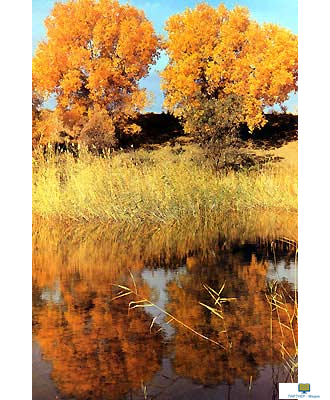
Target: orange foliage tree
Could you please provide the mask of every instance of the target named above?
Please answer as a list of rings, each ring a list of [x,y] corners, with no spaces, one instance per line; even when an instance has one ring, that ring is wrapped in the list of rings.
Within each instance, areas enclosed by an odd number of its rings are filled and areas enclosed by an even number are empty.
[[[165,107],[176,115],[185,119],[188,113],[196,109],[203,114],[200,105],[200,97],[222,101],[229,95],[234,96],[241,99],[240,121],[247,124],[251,132],[266,123],[263,113],[265,107],[280,104],[287,100],[290,92],[297,91],[298,68],[297,45],[297,36],[286,29],[270,23],[260,24],[250,19],[248,8],[236,7],[229,11],[223,4],[216,8],[202,2],[194,9],[187,9],[182,13],[170,17],[166,24],[168,35],[166,47],[170,60],[162,75],[163,79],[162,87],[165,92]],[[189,124],[185,126],[188,133],[191,129]]]
[[[57,102],[57,110],[61,115],[64,124],[71,133],[78,135],[83,125],[91,119],[100,120],[105,111],[111,119],[101,124],[109,126],[111,131],[115,125],[132,116],[147,104],[146,90],[139,87],[139,81],[148,74],[150,65],[155,63],[158,57],[159,42],[152,25],[146,18],[143,12],[130,5],[123,5],[115,0],[72,0],[65,3],[56,3],[50,15],[45,21],[47,32],[47,40],[39,43],[33,61],[33,87],[46,99],[54,95]],[[94,117],[97,112],[98,118]]]

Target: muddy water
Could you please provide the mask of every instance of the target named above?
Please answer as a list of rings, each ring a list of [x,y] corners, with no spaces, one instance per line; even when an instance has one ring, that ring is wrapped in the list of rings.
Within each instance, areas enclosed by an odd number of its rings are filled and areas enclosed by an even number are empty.
[[[35,222],[33,240],[33,400],[64,399],[267,399],[277,398],[278,383],[297,379],[296,373],[290,374],[287,368],[295,362],[297,342],[297,327],[294,322],[291,330],[282,328],[278,322],[287,323],[285,313],[272,311],[267,299],[276,286],[282,297],[276,297],[292,316],[297,288],[296,246],[286,238],[296,239],[296,215],[275,216],[252,215],[244,220],[237,216],[231,216],[229,222],[197,229],[193,226],[160,228],[152,227],[136,229],[107,225],[79,225]],[[207,287],[219,291],[222,287],[221,298],[231,299],[216,306]],[[158,307],[139,307],[129,310],[129,302],[147,299]],[[116,297],[129,291],[115,285],[125,286],[136,292],[126,296]],[[222,317],[213,313],[200,303],[216,308]],[[189,328],[198,332],[211,341],[194,334]],[[160,309],[176,318],[164,314]]]

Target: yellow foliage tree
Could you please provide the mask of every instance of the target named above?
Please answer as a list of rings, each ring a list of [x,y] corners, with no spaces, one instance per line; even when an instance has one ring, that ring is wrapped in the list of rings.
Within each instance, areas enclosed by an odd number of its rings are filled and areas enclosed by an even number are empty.
[[[233,95],[242,99],[242,109],[240,113],[240,120],[248,125],[250,132],[266,123],[263,113],[265,107],[280,104],[288,99],[290,92],[297,91],[298,67],[297,44],[297,36],[286,29],[273,24],[260,24],[250,19],[248,8],[237,7],[230,11],[222,4],[216,8],[202,2],[194,9],[187,9],[182,13],[170,17],[166,24],[168,35],[166,47],[170,60],[168,65],[162,73],[163,81],[162,87],[165,93],[165,107],[177,116],[185,118],[187,113],[200,106],[199,98],[203,96],[208,99],[217,99],[221,100],[228,95]]]
[[[33,61],[33,85],[46,99],[53,94],[57,102],[57,110],[62,114],[64,122],[68,121],[69,128],[79,125],[79,119],[88,118],[90,113],[95,120],[95,112],[100,114],[100,109],[105,110],[112,120],[111,125],[133,115],[145,106],[147,101],[145,90],[139,87],[139,81],[148,74],[150,65],[155,63],[158,57],[159,39],[156,35],[152,25],[146,18],[143,12],[130,5],[123,5],[115,0],[72,0],[65,3],[56,3],[50,15],[45,21],[47,32],[47,40],[39,43]]]

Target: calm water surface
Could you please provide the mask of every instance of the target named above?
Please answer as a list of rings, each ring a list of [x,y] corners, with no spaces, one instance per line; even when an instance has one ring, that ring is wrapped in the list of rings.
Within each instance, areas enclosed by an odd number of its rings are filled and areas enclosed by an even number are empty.
[[[239,229],[226,228],[204,232],[180,231],[174,227],[165,231],[154,229],[135,230],[111,227],[34,224],[33,244],[33,400],[68,399],[200,399],[278,399],[278,383],[292,380],[287,370],[289,356],[295,357],[297,326],[291,331],[279,327],[277,312],[272,312],[265,296],[276,279],[284,291],[287,310],[293,312],[297,277],[296,248],[280,238],[288,233],[280,222],[266,229],[252,219],[255,230],[246,225]],[[147,298],[187,325],[222,345],[221,347],[201,338],[152,307],[140,307],[128,311],[129,302]],[[223,304],[223,320],[199,303],[213,306],[214,302],[203,285],[219,290],[225,282],[221,296],[234,299]],[[140,297],[130,295],[113,300],[119,291],[117,284],[137,289]],[[281,343],[285,348],[285,359],[281,354]]]

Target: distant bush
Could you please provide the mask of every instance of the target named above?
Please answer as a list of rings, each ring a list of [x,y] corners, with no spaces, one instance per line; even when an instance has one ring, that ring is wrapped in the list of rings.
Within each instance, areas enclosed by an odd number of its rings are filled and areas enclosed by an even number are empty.
[[[239,138],[241,127],[242,99],[235,95],[227,95],[220,98],[211,98],[206,95],[200,95],[198,98],[198,106],[188,112],[184,125],[184,130],[195,137],[200,143],[204,150],[203,156],[200,162],[208,164],[213,170],[238,170],[242,168],[247,168],[255,165],[257,161],[251,153],[247,152],[243,142]]]
[[[219,98],[211,98],[206,95],[198,95],[198,105],[192,109],[189,110],[185,119],[184,126],[185,132],[194,136],[203,143],[218,142],[223,140],[228,141],[228,138],[235,138],[239,134],[242,106],[240,97],[231,94],[231,95],[222,96]]]
[[[238,171],[244,169],[248,169],[259,166],[268,162],[274,159],[269,155],[259,156],[249,150],[244,146],[244,142],[237,138],[229,137],[224,137],[223,139],[215,142],[210,142],[204,146],[204,151],[202,163],[207,165],[215,171],[231,171],[229,170]]]
[[[36,118],[33,125],[32,134],[32,143],[33,147],[40,145],[45,145],[49,143],[53,143],[61,141],[60,135],[63,130],[63,123],[62,119],[58,114],[58,113],[47,109],[43,109],[38,112],[38,118]]]
[[[69,110],[62,112],[55,110],[42,109],[37,111],[33,110],[35,116],[33,121],[32,138],[33,149],[39,145],[55,144],[72,145],[80,144],[85,145],[93,152],[101,154],[103,150],[110,149],[116,149],[131,138],[139,136],[141,132],[141,127],[127,118],[123,118],[119,121],[114,121],[113,117],[109,114],[107,110],[96,105],[93,109],[89,110],[88,113],[82,116],[75,110]]]
[[[118,143],[117,139],[115,135],[115,126],[112,119],[109,115],[107,111],[96,106],[95,109],[89,111],[88,115],[88,119],[81,131],[79,137],[79,141],[85,144],[90,147],[92,146],[99,150],[107,148],[113,148],[117,147]]]

